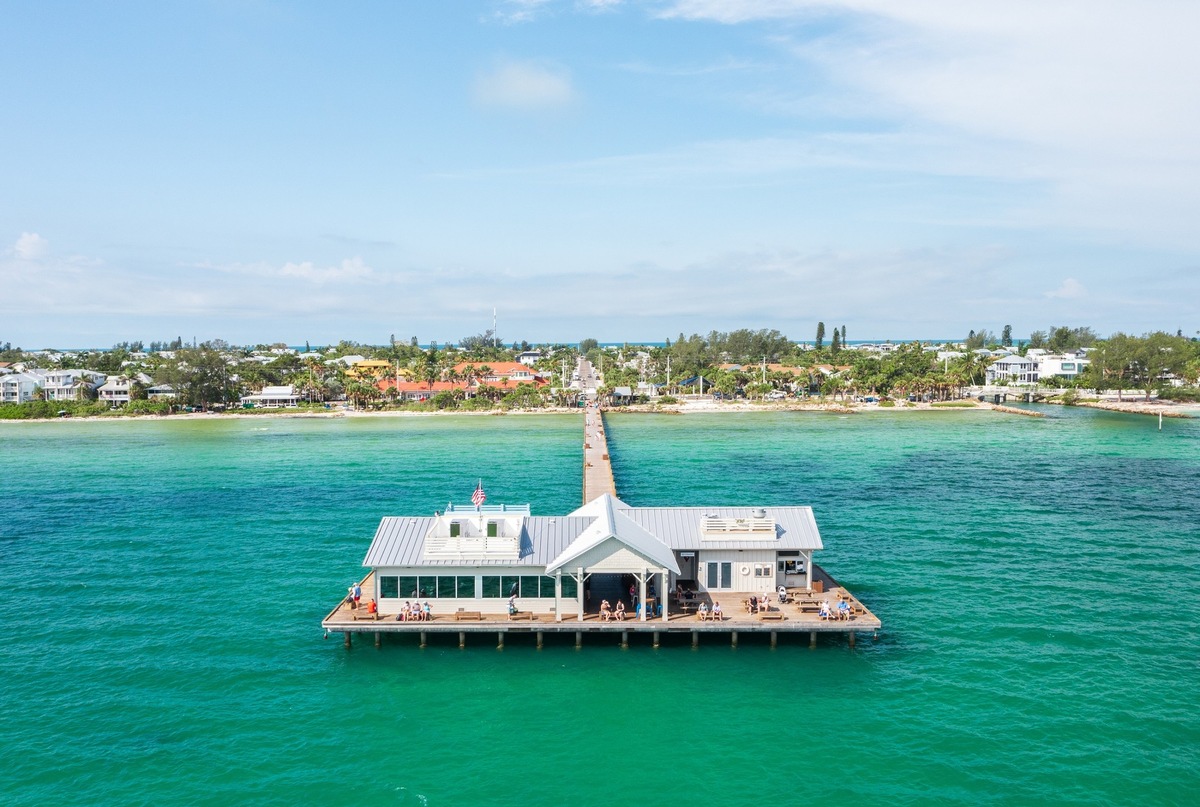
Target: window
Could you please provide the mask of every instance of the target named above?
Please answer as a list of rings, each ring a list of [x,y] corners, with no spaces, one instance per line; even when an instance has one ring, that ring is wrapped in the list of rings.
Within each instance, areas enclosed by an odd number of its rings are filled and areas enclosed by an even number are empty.
[[[577,599],[578,595],[578,588],[576,579],[572,577],[563,576],[561,586],[561,594],[564,599]]]
[[[482,577],[482,598],[497,598],[501,597],[501,577],[492,575],[486,575]]]
[[[721,583],[720,587],[726,589],[732,588],[732,562],[721,562]]]
[[[453,520],[450,524],[450,537],[459,537],[461,533],[461,523]]]
[[[475,576],[457,576],[456,596],[459,598],[476,598]]]
[[[555,595],[555,578],[550,576],[540,576],[539,596],[543,598],[553,598]]]
[[[706,573],[706,587],[709,589],[728,589],[732,588],[732,562],[708,562]]]
[[[487,537],[496,537],[498,534],[498,522],[494,521],[487,521]]]
[[[440,598],[454,598],[456,595],[456,578],[453,576],[439,576],[436,578],[437,584],[437,596]]]
[[[520,577],[513,575],[501,575],[501,596],[506,598],[515,594],[519,595]]]
[[[414,576],[403,576],[398,578],[399,588],[398,597],[406,598],[418,595],[418,578]]]
[[[770,564],[755,564],[755,577],[762,578],[769,578],[773,576],[772,565]]]
[[[535,598],[540,596],[540,577],[536,576],[522,576],[520,579],[520,596],[527,598]],[[553,586],[551,582],[551,596],[553,596]]]
[[[706,586],[709,589],[714,589],[718,587],[718,564],[711,562],[706,564],[707,569]]]
[[[398,598],[398,578],[395,576],[381,576],[380,581],[380,594],[381,598]]]

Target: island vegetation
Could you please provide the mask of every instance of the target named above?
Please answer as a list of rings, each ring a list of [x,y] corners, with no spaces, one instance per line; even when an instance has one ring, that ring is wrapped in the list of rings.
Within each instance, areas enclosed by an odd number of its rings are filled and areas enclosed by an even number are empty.
[[[656,345],[602,345],[592,337],[575,344],[501,344],[492,331],[465,337],[456,344],[419,344],[417,337],[376,346],[347,341],[330,346],[289,347],[281,343],[238,346],[219,340],[188,344],[179,339],[160,342],[124,342],[105,349],[70,351],[49,349],[27,350],[0,343],[0,373],[59,370],[70,367],[126,381],[129,399],[116,406],[97,400],[97,386],[79,382],[77,395],[49,400],[39,388],[26,403],[0,403],[0,420],[78,416],[164,415],[192,411],[258,411],[242,403],[246,395],[277,385],[287,385],[295,392],[295,410],[326,411],[334,405],[364,410],[455,411],[504,411],[576,406],[582,397],[572,378],[580,356],[590,360],[603,382],[596,392],[606,403],[673,402],[686,395],[749,401],[815,400],[835,403],[867,399],[886,404],[915,401],[947,403],[961,399],[987,382],[987,368],[1001,356],[1023,357],[1033,351],[1079,356],[1081,370],[1070,378],[1039,378],[1036,388],[1055,389],[1060,403],[1077,403],[1104,392],[1179,401],[1199,400],[1200,343],[1180,333],[1114,334],[1102,339],[1089,327],[1056,326],[1014,343],[1010,325],[997,336],[988,329],[971,330],[961,342],[940,345],[918,342],[850,344],[844,326],[828,329],[820,322],[811,341],[796,341],[773,328],[676,336]],[[1002,378],[992,386],[1030,386]],[[519,359],[530,372],[513,372]]]

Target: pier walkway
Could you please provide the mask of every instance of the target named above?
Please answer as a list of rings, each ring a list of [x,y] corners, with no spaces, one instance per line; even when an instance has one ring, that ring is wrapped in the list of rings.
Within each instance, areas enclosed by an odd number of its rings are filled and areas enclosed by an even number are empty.
[[[585,504],[605,493],[617,497],[611,462],[608,450],[605,426],[600,408],[589,405],[585,411],[584,434],[583,504]]]

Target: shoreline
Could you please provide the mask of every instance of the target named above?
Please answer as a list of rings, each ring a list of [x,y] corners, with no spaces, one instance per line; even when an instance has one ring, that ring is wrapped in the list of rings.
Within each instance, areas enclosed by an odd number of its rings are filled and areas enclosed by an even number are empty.
[[[754,403],[745,401],[723,402],[708,400],[686,401],[668,405],[640,404],[604,409],[608,413],[685,415],[694,414],[765,412],[806,412],[845,415],[879,413],[893,414],[915,412],[963,412],[986,411],[1034,416],[1040,413],[966,399],[971,405],[936,405],[924,402],[882,408],[878,403],[804,402],[780,402]],[[98,415],[78,417],[0,420],[0,424],[14,423],[153,421],[194,421],[276,419],[409,418],[436,417],[495,417],[581,414],[586,410],[575,407],[547,407],[535,409],[472,411],[451,410],[423,411],[390,410],[372,411],[341,409],[317,412],[305,412],[282,410],[260,410],[254,414],[239,412],[182,413],[169,415]],[[1078,402],[1075,406],[1125,413],[1187,419],[1200,417],[1200,404],[1133,401]],[[1048,406],[1064,406],[1060,403],[1047,403]]]

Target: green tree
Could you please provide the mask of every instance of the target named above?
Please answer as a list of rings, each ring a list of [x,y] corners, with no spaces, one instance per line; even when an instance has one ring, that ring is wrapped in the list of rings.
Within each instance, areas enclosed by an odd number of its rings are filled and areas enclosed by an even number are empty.
[[[585,338],[579,342],[579,353],[586,354],[598,348],[599,344],[597,340],[593,338]]]
[[[841,348],[839,331],[835,327],[830,346],[830,350],[831,356],[836,356]]]
[[[815,343],[815,347],[817,350],[821,350],[823,346],[825,334],[825,325],[823,321],[819,321],[817,325]]]
[[[1005,325],[1002,331],[1001,344],[1006,347],[1012,347],[1012,325]]]

